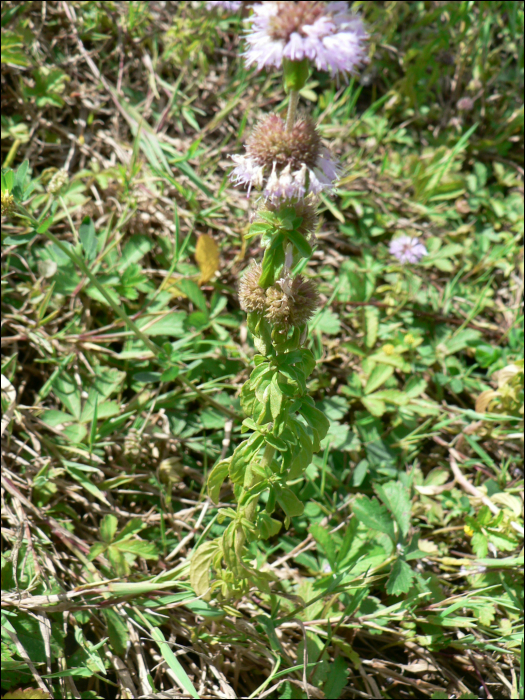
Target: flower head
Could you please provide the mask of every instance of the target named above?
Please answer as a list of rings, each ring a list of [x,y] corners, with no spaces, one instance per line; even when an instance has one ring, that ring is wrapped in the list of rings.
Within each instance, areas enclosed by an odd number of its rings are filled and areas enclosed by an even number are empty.
[[[234,183],[248,185],[248,195],[252,187],[263,188],[263,196],[273,202],[294,198],[301,199],[309,193],[317,194],[324,190],[331,190],[338,175],[338,166],[332,159],[328,150],[322,146],[319,134],[312,120],[307,117],[301,117],[296,121],[291,130],[287,131],[283,120],[277,114],[270,114],[261,120],[249,138],[246,145],[246,155],[237,155],[231,156],[236,165],[230,176]]]
[[[69,179],[69,176],[66,170],[62,169],[56,171],[49,182],[47,186],[47,191],[51,194],[55,195],[59,193],[63,186],[67,184]]]
[[[368,36],[360,16],[350,11],[346,2],[313,2],[302,0],[297,2],[283,1],[254,4],[251,31],[245,36],[249,47],[245,54],[247,65],[256,64],[258,69],[271,66],[280,67],[284,59],[300,61],[306,58],[314,62],[319,70],[346,74],[355,72],[356,68],[366,61],[365,42]]]
[[[277,281],[276,284],[266,290],[267,308],[265,316],[276,326],[287,330],[290,326],[303,326],[312,317],[319,303],[319,297],[316,286],[311,280],[305,279],[301,274],[293,279],[285,277]]]
[[[241,8],[243,4],[241,0],[235,0],[229,1],[227,0],[223,1],[217,0],[219,1],[211,1],[207,2],[206,7],[210,10],[217,9],[221,9],[228,12],[236,12]]]
[[[401,263],[418,263],[423,256],[427,255],[427,248],[420,242],[418,238],[412,238],[408,236],[402,236],[392,241],[391,241],[389,249],[391,254],[395,256]]]
[[[6,190],[1,194],[1,216],[8,216],[14,211],[15,207],[15,203],[13,195]]]
[[[246,271],[239,285],[239,295],[240,305],[243,310],[248,313],[255,312],[263,313],[266,309],[267,304],[265,290],[260,287],[258,283],[261,275],[262,269],[260,264],[253,263]]]

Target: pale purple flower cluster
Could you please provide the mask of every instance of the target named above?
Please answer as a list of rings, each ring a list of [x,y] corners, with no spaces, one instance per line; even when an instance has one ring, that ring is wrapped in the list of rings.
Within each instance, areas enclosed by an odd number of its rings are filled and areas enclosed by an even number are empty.
[[[256,64],[258,69],[271,66],[280,67],[284,59],[300,61],[306,58],[314,62],[319,70],[329,71],[333,76],[337,73],[347,74],[354,72],[357,67],[366,61],[366,51],[365,42],[368,36],[360,16],[350,11],[346,2],[265,2],[253,6],[252,27],[246,38],[249,47],[245,54],[247,66]]]
[[[301,199],[310,194],[318,194],[324,191],[330,191],[334,189],[334,182],[338,177],[338,168],[327,149],[323,149],[314,167],[310,169],[304,162],[299,169],[294,171],[289,163],[279,173],[274,162],[271,173],[265,173],[265,166],[257,164],[256,160],[248,155],[233,155],[232,160],[237,164],[230,176],[235,185],[246,185],[248,189],[248,197],[252,187],[261,188],[264,197],[274,203],[280,201],[293,198]]]
[[[408,236],[402,236],[391,241],[389,249],[391,254],[395,256],[401,263],[418,263],[428,252],[425,246],[420,242],[418,238],[412,238]]]
[[[211,10],[216,9],[220,9],[224,10],[228,12],[235,12],[239,10],[242,6],[242,0],[237,0],[227,1],[229,0],[222,1],[209,1],[206,5],[207,9]]]

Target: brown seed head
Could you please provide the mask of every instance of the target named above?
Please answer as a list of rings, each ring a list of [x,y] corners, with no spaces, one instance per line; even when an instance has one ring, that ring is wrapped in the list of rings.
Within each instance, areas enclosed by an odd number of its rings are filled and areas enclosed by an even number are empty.
[[[307,116],[301,116],[295,123],[291,131],[286,131],[285,123],[277,114],[270,114],[260,121],[249,138],[246,145],[247,153],[260,165],[264,165],[271,169],[274,162],[280,170],[290,163],[292,170],[299,170],[304,162],[309,169],[315,167],[321,148],[320,137],[312,120]]]
[[[305,324],[311,319],[319,305],[319,296],[316,284],[312,281],[303,277],[302,275],[298,275],[293,281],[292,286],[292,293],[294,301],[291,310],[291,321],[293,326],[300,326]]]
[[[265,290],[260,287],[258,283],[261,275],[262,269],[260,264],[253,263],[246,271],[239,284],[239,289],[238,293],[241,308],[247,313],[256,312],[264,312],[266,308],[266,301]]]
[[[316,285],[300,275],[293,280],[287,279],[282,280],[266,290],[267,306],[266,316],[275,326],[287,329],[292,326],[302,326],[312,317],[319,303],[319,299]]]

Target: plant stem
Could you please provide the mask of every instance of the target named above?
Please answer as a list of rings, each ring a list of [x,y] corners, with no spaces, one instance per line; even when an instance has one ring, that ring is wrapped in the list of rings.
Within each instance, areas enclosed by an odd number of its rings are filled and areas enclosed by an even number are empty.
[[[289,102],[286,123],[286,131],[291,131],[295,122],[296,115],[299,98],[299,92],[295,90],[290,90],[289,97]]]

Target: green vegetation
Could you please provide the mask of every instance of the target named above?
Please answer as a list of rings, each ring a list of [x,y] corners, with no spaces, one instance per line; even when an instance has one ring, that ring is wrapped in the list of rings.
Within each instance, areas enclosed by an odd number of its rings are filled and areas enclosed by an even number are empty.
[[[306,269],[318,281],[323,303],[310,325],[310,347],[317,364],[306,380],[308,392],[331,425],[305,474],[289,483],[288,505],[304,504],[304,510],[277,503],[263,540],[249,543],[254,568],[270,583],[228,602],[196,596],[189,577],[192,552],[223,534],[234,497],[228,482],[205,489],[210,470],[243,442],[241,394],[257,352],[236,295],[240,273],[262,251],[249,235],[251,201],[226,178],[257,116],[288,107],[280,73],[249,72],[241,61],[243,16],[209,12],[203,3],[3,2],[2,15],[2,690],[11,697],[99,698],[164,697],[374,698],[523,697],[523,247],[523,2],[356,2],[370,27],[370,63],[363,75],[337,87],[326,74],[313,73],[300,95],[345,169],[335,198],[323,198],[317,244]],[[387,250],[393,235],[419,236],[430,253],[416,266],[401,265]],[[275,534],[271,521],[290,517],[290,527]]]

